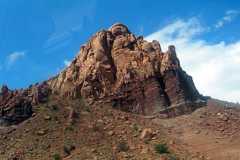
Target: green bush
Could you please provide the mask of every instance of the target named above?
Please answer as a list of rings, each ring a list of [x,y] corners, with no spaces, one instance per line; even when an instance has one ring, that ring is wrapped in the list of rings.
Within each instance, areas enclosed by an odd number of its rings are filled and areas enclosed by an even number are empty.
[[[53,156],[53,160],[61,160],[61,156],[58,154],[54,154]]]
[[[155,151],[160,154],[170,153],[169,152],[169,150],[167,145],[162,143],[158,144],[156,144],[155,147]]]

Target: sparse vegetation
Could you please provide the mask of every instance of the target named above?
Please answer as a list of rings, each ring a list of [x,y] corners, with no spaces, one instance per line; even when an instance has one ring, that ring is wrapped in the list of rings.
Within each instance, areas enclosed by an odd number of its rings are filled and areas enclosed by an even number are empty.
[[[169,152],[168,146],[164,143],[158,143],[160,144],[156,144],[155,147],[155,151],[160,154],[170,153]]]
[[[90,108],[89,107],[82,96],[81,98],[80,96],[79,103],[83,110],[87,112],[91,112]]]
[[[121,152],[125,152],[128,151],[129,147],[127,143],[124,141],[120,141],[122,142],[119,142],[117,146],[117,150]]]
[[[85,101],[83,97],[80,97],[79,99],[80,105],[85,106],[86,106],[86,105]]]
[[[149,144],[149,139],[144,139],[144,143],[146,144]]]
[[[133,125],[134,132],[135,130],[137,132],[139,130],[139,126],[135,123]]]
[[[51,105],[50,108],[52,111],[58,111],[59,110],[58,106],[54,104],[55,105]]]
[[[64,152],[66,155],[70,155],[71,154],[71,150],[72,152],[75,148],[75,146],[71,144],[68,144],[64,145],[64,149],[63,147]]]
[[[60,155],[57,153],[53,155],[53,160],[61,160],[62,159]]]
[[[74,127],[70,125],[69,125],[64,129],[67,131],[73,131],[74,129]]]

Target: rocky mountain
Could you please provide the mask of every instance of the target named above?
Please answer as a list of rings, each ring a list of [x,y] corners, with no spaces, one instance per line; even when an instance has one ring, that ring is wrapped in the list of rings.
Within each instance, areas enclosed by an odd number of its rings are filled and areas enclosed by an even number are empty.
[[[116,23],[107,30],[103,30],[96,33],[86,44],[82,46],[78,54],[69,67],[68,67],[56,76],[43,83],[30,86],[28,89],[11,91],[4,85],[0,95],[0,107],[1,111],[0,118],[2,124],[4,121],[11,122],[20,121],[31,116],[32,112],[32,106],[45,101],[49,95],[54,93],[64,97],[75,98],[83,97],[87,103],[111,103],[113,107],[129,112],[147,115],[152,115],[162,113],[168,113],[168,117],[189,112],[204,104],[204,99],[197,90],[191,77],[181,68],[179,58],[178,60],[174,46],[169,46],[167,51],[163,52],[158,41],[147,42],[142,36],[138,37],[131,33],[124,24]]]
[[[147,42],[143,37],[137,37],[129,31],[125,25],[118,23],[112,26],[107,30],[103,30],[97,33],[90,39],[88,43],[82,46],[80,51],[69,67],[67,68],[57,76],[48,81],[48,83],[53,91],[57,91],[66,96],[73,97],[83,96],[89,103],[97,102],[111,102],[114,107],[130,112],[149,115],[167,109],[171,106],[175,106],[188,103],[198,102],[203,98],[198,92],[191,77],[181,68],[179,58],[178,60],[174,46],[170,46],[166,52],[163,52],[158,41]]]
[[[208,160],[238,160],[240,156],[240,126],[240,110],[236,104],[221,101],[202,96],[197,90],[191,77],[182,69],[174,46],[169,46],[167,51],[163,51],[158,41],[147,42],[143,37],[134,36],[124,24],[116,23],[108,29],[96,33],[81,49],[70,65],[57,75],[43,82],[32,85],[24,89],[11,90],[5,85],[1,87],[0,94],[0,160],[73,160],[77,159],[90,160]]]

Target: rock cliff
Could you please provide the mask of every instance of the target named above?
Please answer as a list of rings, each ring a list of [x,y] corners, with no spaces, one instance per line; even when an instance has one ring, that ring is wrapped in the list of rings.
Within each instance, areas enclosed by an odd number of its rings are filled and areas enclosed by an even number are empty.
[[[86,44],[82,46],[78,54],[69,67],[68,67],[58,75],[48,81],[49,86],[54,92],[58,92],[67,97],[76,98],[80,96],[84,97],[88,103],[99,102],[111,102],[114,107],[122,110],[140,114],[149,115],[160,112],[165,111],[174,106],[187,106],[184,104],[192,104],[202,99],[202,97],[198,92],[191,77],[181,67],[174,46],[169,46],[167,51],[163,52],[158,41],[147,42],[143,37],[137,37],[129,31],[125,25],[118,23],[112,26],[107,30],[103,30],[95,34]]]
[[[203,98],[198,92],[191,77],[181,67],[174,46],[169,46],[167,51],[163,52],[158,41],[147,42],[142,36],[138,37],[131,33],[125,25],[118,23],[112,26],[107,30],[103,30],[95,34],[86,44],[82,46],[78,54],[69,67],[68,67],[56,76],[42,83],[33,85],[26,89],[10,91],[7,86],[3,86],[0,93],[0,124],[13,123],[17,123],[31,116],[32,112],[32,106],[45,102],[50,94],[58,94],[65,97],[74,98],[83,97],[87,103],[111,103],[113,107],[129,112],[146,115],[152,115],[162,113],[172,116],[192,111],[197,107],[202,106]]]
[[[46,82],[41,84],[39,84],[33,85],[26,89],[16,90],[12,90],[8,89],[8,87],[4,85],[1,89],[0,92],[0,126],[3,125],[16,124],[32,116],[32,106],[45,102],[48,100],[48,95],[50,94],[50,90]]]

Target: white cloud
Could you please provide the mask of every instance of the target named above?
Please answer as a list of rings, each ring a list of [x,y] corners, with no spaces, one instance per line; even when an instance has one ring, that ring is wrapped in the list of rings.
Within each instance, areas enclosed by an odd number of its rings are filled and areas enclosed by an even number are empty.
[[[236,101],[240,102],[240,73],[239,75],[240,67],[240,40],[229,44],[223,41],[216,43],[209,43],[205,40],[197,37],[197,35],[201,35],[207,29],[204,29],[196,18],[192,18],[188,20],[178,20],[162,28],[158,31],[146,37],[148,41],[155,39],[159,41],[163,49],[166,50],[168,45],[172,44],[175,45],[182,65],[183,69],[187,71],[193,78],[196,86],[202,94],[207,95],[224,100],[236,102]]]
[[[18,51],[14,52],[10,54],[9,55],[7,58],[6,62],[7,68],[10,68],[16,61],[25,56],[26,52],[27,51]]]
[[[64,60],[64,65],[68,67],[69,65],[70,67],[71,61],[67,60]]]
[[[229,10],[225,12],[225,16],[223,17],[216,23],[215,28],[219,28],[223,27],[226,23],[230,23],[231,22],[238,16],[240,12],[236,10]]]

